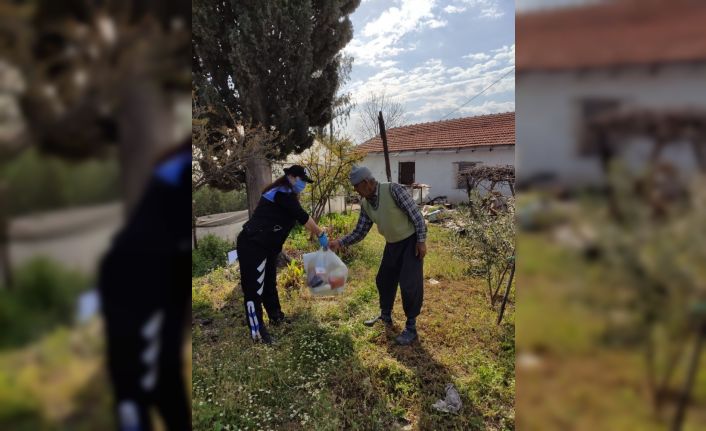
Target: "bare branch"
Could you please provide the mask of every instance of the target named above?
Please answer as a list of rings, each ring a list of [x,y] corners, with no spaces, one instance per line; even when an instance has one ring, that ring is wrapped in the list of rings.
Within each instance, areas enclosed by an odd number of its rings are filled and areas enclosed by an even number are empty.
[[[359,114],[361,120],[358,131],[363,140],[367,140],[376,136],[380,133],[379,129],[378,114],[382,110],[386,128],[389,129],[404,125],[406,121],[406,112],[403,104],[391,98],[384,92],[384,91],[380,93],[369,93],[366,99],[361,105]]]

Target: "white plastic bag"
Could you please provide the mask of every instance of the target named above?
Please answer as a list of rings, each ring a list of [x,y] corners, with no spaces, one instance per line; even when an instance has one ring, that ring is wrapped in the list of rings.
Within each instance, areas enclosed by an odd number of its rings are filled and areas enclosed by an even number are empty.
[[[319,249],[318,251],[304,255],[303,260],[308,286],[312,295],[316,296],[337,295],[343,292],[347,278],[348,270],[346,266],[336,254],[330,250]]]

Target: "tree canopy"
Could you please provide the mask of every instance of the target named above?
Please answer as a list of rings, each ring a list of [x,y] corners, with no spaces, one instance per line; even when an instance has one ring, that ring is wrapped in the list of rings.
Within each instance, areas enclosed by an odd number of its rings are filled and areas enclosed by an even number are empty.
[[[198,89],[195,103],[207,109],[209,123],[215,127],[231,123],[233,116],[253,125],[258,125],[268,130],[276,129],[281,137],[273,153],[265,155],[270,159],[282,158],[293,152],[298,153],[311,146],[314,136],[311,129],[325,127],[333,118],[343,56],[340,51],[352,38],[353,30],[349,15],[360,5],[360,0],[318,0],[300,1],[274,0],[265,2],[253,0],[234,0],[223,2],[195,0],[193,4],[192,66],[194,86]],[[223,137],[214,135],[211,140],[215,145]]]

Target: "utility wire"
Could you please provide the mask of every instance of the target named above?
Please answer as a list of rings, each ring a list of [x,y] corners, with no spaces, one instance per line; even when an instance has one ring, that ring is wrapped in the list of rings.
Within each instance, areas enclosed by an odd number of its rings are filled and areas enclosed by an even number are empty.
[[[473,100],[481,95],[486,91],[503,79],[507,76],[512,72],[513,72],[515,67],[513,66],[510,70],[503,75],[481,91],[472,97],[467,101],[463,104],[454,110],[450,112],[443,117],[442,117],[440,121],[443,120],[452,114],[465,106]]]

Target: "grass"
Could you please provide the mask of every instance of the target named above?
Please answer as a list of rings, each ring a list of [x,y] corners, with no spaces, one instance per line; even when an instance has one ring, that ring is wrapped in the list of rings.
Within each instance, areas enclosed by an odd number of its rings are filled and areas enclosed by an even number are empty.
[[[102,360],[103,347],[101,326],[96,320],[85,326],[72,326],[72,322],[77,296],[90,284],[90,277],[64,268],[49,259],[38,257],[16,269],[13,290],[0,289],[0,401],[0,429],[25,430],[87,430],[112,428],[112,410],[107,379]]]
[[[90,277],[66,269],[44,258],[37,258],[16,269],[14,291],[0,290],[0,430],[33,431],[86,431],[114,429],[113,400],[104,359],[105,345],[103,328],[99,318],[78,326],[72,323],[77,295],[90,283]],[[189,353],[186,365],[190,382],[191,357]]]
[[[668,408],[660,420],[652,411],[646,386],[644,352],[638,345],[606,343],[607,334],[615,338],[617,329],[609,323],[607,305],[619,295],[622,281],[619,274],[609,273],[599,261],[588,261],[578,252],[553,243],[545,233],[521,233],[518,238],[518,283],[522,288],[517,299],[521,305],[516,313],[518,358],[517,377],[522,382],[517,389],[518,429],[561,430],[565,429],[584,430],[661,430],[666,429],[672,414]],[[706,426],[706,357],[702,356],[699,379],[694,386],[693,401],[687,413],[684,431],[701,430]],[[596,286],[611,286],[611,298],[604,298],[605,290],[595,290]],[[535,365],[523,366],[523,357],[537,357]],[[674,382],[683,381],[683,368]]]
[[[366,327],[361,322],[378,312],[378,297],[374,281],[384,245],[382,237],[373,230],[363,242],[342,255],[349,268],[349,283],[344,294],[334,299],[314,299],[304,288],[280,289],[280,298],[285,313],[293,317],[293,323],[272,329],[277,343],[271,347],[253,344],[245,326],[241,292],[237,278],[237,266],[218,270],[193,281],[193,426],[197,430],[271,429],[275,430],[404,429],[439,430],[493,430],[514,429],[514,304],[510,308],[502,325],[494,325],[496,312],[490,309],[484,293],[484,281],[463,275],[467,264],[453,253],[453,234],[434,225],[430,225],[424,277],[440,280],[438,285],[425,284],[425,303],[418,321],[420,341],[411,347],[397,347],[393,340],[404,321],[399,294],[393,312],[394,328]],[[437,412],[430,406],[443,396],[446,383],[453,383],[461,395],[464,406],[458,415]],[[316,248],[302,232],[295,232],[284,248],[298,255]],[[356,215],[349,215],[346,228],[352,228]]]
[[[48,332],[29,346],[0,352],[0,428],[16,430],[77,430],[112,429],[113,425],[111,399],[108,389],[108,381],[101,358],[100,325],[95,322],[86,327],[72,329],[60,327]]]

